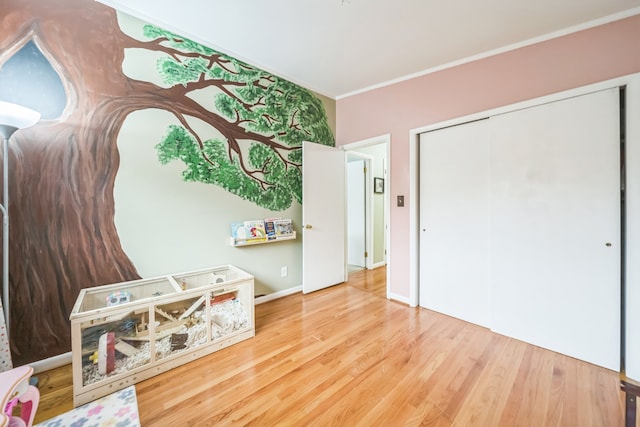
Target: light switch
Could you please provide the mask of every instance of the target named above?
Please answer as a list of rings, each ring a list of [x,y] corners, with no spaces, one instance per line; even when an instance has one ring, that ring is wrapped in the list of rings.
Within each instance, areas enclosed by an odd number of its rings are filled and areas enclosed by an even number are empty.
[[[397,198],[397,206],[400,207],[404,207],[404,196],[402,195],[398,195]]]

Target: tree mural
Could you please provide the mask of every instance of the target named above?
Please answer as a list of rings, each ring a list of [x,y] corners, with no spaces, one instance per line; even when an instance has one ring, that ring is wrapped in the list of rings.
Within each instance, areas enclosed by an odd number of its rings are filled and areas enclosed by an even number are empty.
[[[163,163],[179,158],[188,166],[183,175],[185,180],[216,184],[230,192],[271,210],[284,210],[290,206],[293,199],[301,203],[301,147],[304,140],[333,145],[333,137],[327,124],[325,112],[320,101],[308,91],[287,81],[226,56],[206,47],[147,24],[144,33],[150,39],[154,49],[166,52],[167,56],[158,62],[158,68],[166,84],[184,91],[184,96],[191,92],[214,87],[217,93],[213,100],[215,117],[203,105],[200,117],[220,131],[224,138],[203,141],[181,116],[182,127],[171,126],[165,139],[158,145],[159,157]],[[242,142],[248,142],[248,147],[242,148]]]
[[[15,133],[10,153],[11,232],[10,282],[12,326],[12,349],[15,365],[70,351],[69,314],[79,291],[85,287],[140,278],[135,268],[123,250],[114,223],[113,188],[119,162],[116,140],[121,127],[128,114],[146,108],[161,108],[176,116],[181,126],[170,126],[157,147],[159,162],[184,161],[184,179],[218,185],[236,195],[273,210],[286,209],[293,200],[301,201],[301,141],[306,140],[332,145],[334,141],[321,104],[313,94],[286,81],[176,35],[151,26],[144,27],[144,38],[134,38],[120,31],[115,11],[92,0],[5,0],[0,7],[0,67],[32,40],[60,77],[66,97],[65,109],[58,115],[42,120],[36,127]],[[162,59],[149,65],[158,72],[164,85],[127,77],[122,70],[126,49],[155,50]],[[219,137],[204,139],[195,129],[197,120],[215,128]]]

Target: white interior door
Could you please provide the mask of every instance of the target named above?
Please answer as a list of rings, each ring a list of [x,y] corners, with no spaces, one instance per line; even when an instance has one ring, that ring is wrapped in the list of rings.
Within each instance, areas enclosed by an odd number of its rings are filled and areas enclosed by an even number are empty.
[[[303,202],[302,206],[303,222],[303,292],[308,293],[343,282],[346,278],[345,239],[345,154],[343,150],[309,142],[303,142]]]
[[[492,328],[497,332],[615,370],[619,368],[620,276],[620,170],[618,89],[611,89],[510,113],[492,118],[491,153],[491,220]]]
[[[488,119],[421,134],[420,140],[420,279],[419,302],[420,306],[484,326],[489,326],[490,274],[489,157],[489,148],[487,127]]]
[[[347,234],[348,238],[347,261],[349,265],[365,268],[366,236],[366,221],[365,164],[365,160],[348,160],[347,165]]]

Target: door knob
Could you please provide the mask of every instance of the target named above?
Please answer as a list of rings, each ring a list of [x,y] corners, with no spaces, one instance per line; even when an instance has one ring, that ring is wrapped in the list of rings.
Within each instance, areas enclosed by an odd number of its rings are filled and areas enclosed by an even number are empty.
[[[303,227],[306,229],[312,229],[312,225],[308,225],[308,224]]]

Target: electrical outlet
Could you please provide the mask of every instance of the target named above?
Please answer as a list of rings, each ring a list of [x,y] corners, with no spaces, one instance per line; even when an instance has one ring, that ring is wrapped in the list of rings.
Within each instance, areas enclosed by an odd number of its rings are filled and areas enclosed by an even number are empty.
[[[287,277],[288,275],[288,268],[287,266],[283,266],[282,268],[281,266],[281,277]]]

